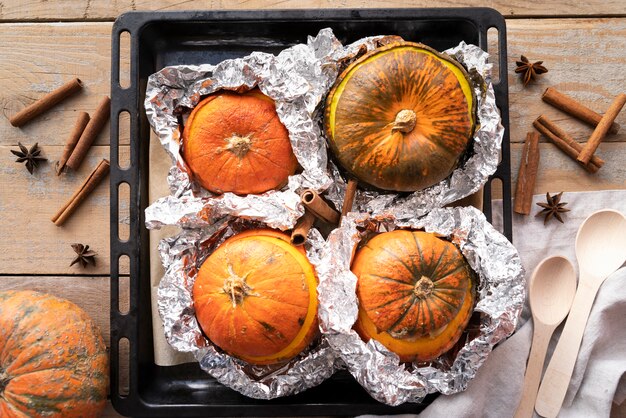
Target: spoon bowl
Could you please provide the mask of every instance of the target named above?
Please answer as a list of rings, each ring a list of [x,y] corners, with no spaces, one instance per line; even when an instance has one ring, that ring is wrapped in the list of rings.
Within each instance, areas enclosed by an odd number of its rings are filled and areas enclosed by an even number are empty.
[[[576,273],[572,264],[567,258],[559,256],[545,258],[535,269],[531,277],[529,287],[529,301],[534,323],[540,322],[547,325],[558,325],[567,315],[570,309],[576,290]]]
[[[626,261],[626,218],[619,212],[612,210],[602,210],[592,214],[582,223],[577,234],[575,247],[578,261],[580,278],[570,313],[545,374],[538,393],[535,408],[538,414],[545,417],[556,417],[560,410],[569,386],[587,322],[595,297],[603,281]]]
[[[612,210],[604,210],[593,214],[586,219],[579,229],[576,239],[576,255],[580,270],[584,270],[587,274],[604,279],[623,264],[626,259],[626,217],[619,212]]]
[[[536,267],[530,279],[529,286],[529,299],[533,320],[533,338],[524,379],[522,394],[520,402],[514,418],[527,418],[532,417],[539,384],[549,341],[555,329],[568,314],[576,289],[576,275],[573,265],[566,257],[554,256],[545,259]]]

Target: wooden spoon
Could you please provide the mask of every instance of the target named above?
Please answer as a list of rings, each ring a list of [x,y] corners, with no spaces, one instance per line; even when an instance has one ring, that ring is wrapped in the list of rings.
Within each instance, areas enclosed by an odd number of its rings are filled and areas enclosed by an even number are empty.
[[[569,311],[576,289],[576,275],[573,265],[567,258],[559,256],[544,258],[535,269],[531,277],[529,287],[529,300],[533,321],[533,338],[525,376],[521,400],[514,417],[521,418],[532,417],[538,388],[543,368],[545,357],[550,339],[555,329],[562,321]]]
[[[539,415],[547,417],[556,417],[561,407],[567,391],[577,357],[587,320],[597,292],[603,281],[626,261],[626,217],[616,210],[603,210],[594,213],[585,220],[579,229],[576,239],[576,254],[579,266],[579,281],[577,291],[567,320],[543,379],[537,397],[535,408]]]

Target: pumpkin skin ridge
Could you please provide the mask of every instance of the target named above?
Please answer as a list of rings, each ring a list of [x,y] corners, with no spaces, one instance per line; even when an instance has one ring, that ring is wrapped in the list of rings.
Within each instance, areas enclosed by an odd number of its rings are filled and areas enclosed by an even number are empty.
[[[55,362],[49,367],[32,370],[28,369],[28,365],[35,361],[42,359],[45,360],[49,357],[47,352],[42,352],[36,353],[37,347],[27,347],[26,349],[22,349],[17,356],[10,358],[10,364],[3,370],[12,375],[16,374],[21,375],[44,370],[58,368],[64,368]],[[54,329],[60,335],[64,335],[64,333],[70,331],[75,325],[72,323],[67,322]],[[80,362],[80,366],[85,359],[89,359],[92,357],[84,355],[85,353],[78,352],[72,359],[76,362]],[[29,325],[38,327],[36,329],[45,324],[38,323],[36,324],[29,324]],[[81,314],[80,319],[84,320],[89,318]],[[33,351],[35,351],[34,356],[27,357]],[[77,366],[74,370],[78,372],[80,370]],[[31,331],[26,332],[30,333]]]
[[[466,137],[465,144],[446,169],[447,175],[435,181],[440,176],[435,174],[428,174],[434,178],[428,181],[428,185],[416,187],[404,187],[406,180],[401,177],[395,179],[390,174],[383,180],[374,180],[369,173],[367,178],[360,175],[360,170],[337,158],[340,166],[346,171],[374,189],[386,191],[390,190],[411,192],[432,186],[450,175],[455,168],[470,145],[475,127],[474,117],[476,102],[473,89],[468,75],[464,68],[450,57],[440,53],[425,45],[411,42],[400,42],[390,44],[367,53],[345,69],[341,74],[327,97],[325,112],[325,131],[330,148],[335,156],[342,154],[335,142],[334,128],[336,124],[334,118],[333,100],[342,86],[343,82],[348,74],[354,71],[354,66],[364,62],[371,58],[395,48],[418,49],[420,53],[428,54],[438,59],[438,63],[454,74],[459,89],[463,91],[463,95],[467,103],[465,114],[469,117],[469,130],[462,136]],[[351,162],[355,161],[354,155],[345,159]],[[438,169],[433,173],[442,172],[444,169]],[[383,170],[385,165],[379,165]],[[417,176],[412,174],[410,178]],[[358,125],[359,121],[353,124]],[[342,122],[342,126],[347,125]],[[383,181],[384,185],[379,181]]]
[[[22,412],[16,409],[14,405],[5,400],[0,396],[0,416],[4,417],[13,418],[30,418],[29,416]]]
[[[263,363],[263,359],[271,356],[274,357],[273,353],[272,355],[259,355],[255,356],[251,355],[246,356],[245,358],[253,360],[255,363],[259,364]],[[242,311],[249,319],[257,324],[262,328],[265,328],[262,322],[250,315],[247,311],[245,307],[241,307]],[[270,336],[263,332],[259,334],[271,344],[275,344],[275,342]],[[256,363],[258,358],[261,363]]]
[[[413,272],[410,266],[403,261],[405,260],[401,260],[397,255],[392,253],[388,250],[384,248],[381,250],[388,254],[399,262],[406,270],[408,272],[411,274],[413,273]]]
[[[286,170],[285,169],[274,162],[271,164],[278,168],[279,168],[285,172],[285,180],[281,183],[277,185],[275,189],[281,189],[288,181],[288,179],[291,174]],[[256,175],[257,176],[259,176],[259,170],[252,164],[252,160],[248,159],[247,161],[249,166]],[[271,161],[268,157],[264,155],[257,152],[250,150],[250,152],[258,156],[263,158],[263,160],[267,161]],[[262,173],[263,171],[261,168],[260,172]]]
[[[287,252],[303,271],[299,272],[290,269],[290,275],[306,286],[302,291],[306,291],[308,303],[305,307],[290,304],[286,301],[267,297],[267,302],[279,304],[275,306],[291,305],[304,311],[303,321],[293,336],[283,345],[281,350],[268,355],[255,356],[238,354],[234,356],[253,364],[263,365],[279,363],[296,355],[309,345],[318,332],[317,321],[317,277],[314,269],[306,257],[304,250],[290,245],[288,235],[271,230],[251,230],[231,237],[234,243],[245,238],[251,238],[271,244]],[[261,326],[265,326],[257,317],[248,311],[246,300],[259,299],[256,295],[247,295],[245,300],[237,307],[242,307],[242,311],[248,318]],[[257,286],[260,282],[254,282],[253,286]],[[273,252],[269,258],[277,254]],[[287,275],[281,274],[280,279]],[[218,320],[217,315],[213,320]],[[256,235],[260,233],[268,235]],[[295,319],[298,315],[292,315]],[[281,268],[278,264],[276,268]],[[229,328],[233,327],[229,323]],[[281,327],[272,329],[277,330]],[[268,337],[264,335],[265,340]]]
[[[377,278],[378,279],[387,280],[395,282],[404,285],[413,287],[412,286],[412,284],[404,282],[388,277],[379,275],[372,273],[366,273],[369,275]]]
[[[26,408],[35,400],[39,401],[37,407],[40,408],[52,409],[62,415],[52,415],[62,417],[84,416],[86,415],[73,415],[71,409],[82,405],[79,405],[87,400],[79,401],[72,396],[66,395],[65,397],[59,396],[52,398],[45,395],[25,394],[17,394],[12,391],[17,388],[12,388],[6,392],[11,400]],[[95,401],[106,402],[107,398],[106,395],[96,394],[96,397],[89,396],[88,400]],[[78,379],[74,378],[75,373],[64,368],[64,370],[67,375],[63,381],[67,379],[77,381],[73,384],[79,384]],[[26,375],[22,375],[11,380],[16,382],[11,386],[18,386],[18,389],[24,389],[19,387]],[[65,407],[61,409],[53,406],[55,400],[60,400]],[[43,370],[39,374],[44,375],[48,374],[52,371],[57,371],[49,369]],[[82,387],[80,393],[89,392],[89,388]],[[49,377],[43,376],[42,381],[48,381]],[[22,402],[23,397],[27,399],[26,402]],[[32,380],[32,375],[28,377]],[[91,376],[83,376],[87,378]],[[6,389],[9,389],[10,384]],[[59,379],[54,380],[58,381]]]
[[[38,361],[44,355],[41,355],[34,359],[29,359],[26,363],[21,366],[17,366],[13,367],[14,362],[7,368],[5,370],[9,375],[16,376],[23,376],[36,373],[45,371],[58,369],[65,370],[66,368],[61,365],[52,365],[48,367],[33,369],[35,370],[31,370],[26,367],[28,364],[34,361]],[[98,354],[94,355],[79,356],[73,359],[82,363],[86,362],[88,363],[93,362],[98,360],[99,356]],[[87,373],[92,371],[88,369],[85,369],[85,365],[81,364],[82,367],[77,367],[73,369],[75,373],[82,374]]]
[[[388,305],[400,302],[397,313],[389,325],[382,328],[375,324],[373,319],[368,312],[373,312],[381,307],[374,305],[364,305],[359,295],[359,318],[354,327],[365,340],[376,335],[387,335],[391,342],[378,340],[393,351],[396,344],[392,341],[407,341],[412,338],[418,341],[435,332],[456,338],[450,346],[454,345],[462,333],[471,315],[474,301],[474,280],[473,276],[460,252],[450,242],[437,237],[432,234],[416,231],[397,230],[390,233],[382,233],[369,240],[367,244],[378,248],[383,255],[388,248],[394,250],[395,246],[383,247],[375,238],[385,235],[389,236],[395,232],[401,233],[402,239],[397,238],[397,245],[413,242],[415,249],[419,248],[418,252],[424,253],[425,248],[420,248],[419,243],[416,239],[417,234],[422,234],[422,245],[432,240],[440,244],[446,251],[439,249],[435,253],[435,247],[427,247],[433,251],[428,251],[421,257],[422,261],[412,258],[413,262],[426,263],[416,276],[415,280],[427,274],[437,274],[437,270],[445,265],[444,271],[447,275],[461,269],[454,280],[456,285],[449,290],[447,285],[442,293],[432,280],[432,293],[418,304],[419,298],[411,292],[402,292],[406,297],[397,292],[389,294],[391,299],[397,296],[398,300],[388,299]],[[353,263],[353,271],[360,282],[362,277],[377,275],[369,272],[378,268],[379,264],[363,264],[365,260],[359,260],[360,254],[356,254]],[[370,334],[364,334],[361,315],[368,317]],[[456,332],[446,331],[450,324],[461,324],[462,328]],[[450,270],[451,260],[455,261],[461,267]],[[411,331],[413,320],[422,329]],[[434,312],[447,319],[435,321]],[[406,283],[394,281],[396,287],[406,285]],[[472,299],[467,313],[462,310],[467,309],[468,299]],[[382,295],[386,288],[377,289],[377,293]],[[357,284],[357,295],[361,290],[361,283]],[[450,300],[458,301],[457,306],[451,305]],[[368,258],[374,258],[375,254],[369,253]],[[455,248],[455,253],[450,253],[451,248]],[[448,285],[445,277],[442,284]],[[368,286],[375,286],[372,281]],[[394,242],[390,239],[383,242]],[[430,266],[433,272],[428,272]],[[459,295],[453,297],[450,293]],[[468,318],[461,318],[464,314]]]
[[[283,168],[283,169],[285,168],[279,165],[268,157],[268,156],[256,150],[251,149],[249,152],[261,157],[263,157],[263,159],[267,161],[273,165],[279,168]],[[251,162],[252,161],[248,161],[249,164],[252,165]]]

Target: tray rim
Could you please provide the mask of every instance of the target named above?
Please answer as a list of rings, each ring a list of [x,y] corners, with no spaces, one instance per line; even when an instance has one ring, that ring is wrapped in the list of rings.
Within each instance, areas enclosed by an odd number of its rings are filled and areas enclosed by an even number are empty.
[[[508,99],[508,84],[506,74],[506,23],[503,16],[494,9],[483,7],[478,8],[462,7],[463,8],[334,9],[232,10],[159,12],[145,11],[131,11],[119,16],[112,28],[111,97],[111,175],[110,179],[111,219],[110,237],[111,260],[111,401],[117,412],[153,416],[160,415],[169,416],[175,411],[184,416],[212,413],[220,415],[278,415],[278,409],[287,414],[312,414],[304,409],[313,404],[273,403],[241,405],[195,405],[151,404],[142,399],[137,388],[139,383],[137,370],[140,354],[136,344],[131,344],[129,372],[131,389],[128,396],[120,396],[118,386],[119,342],[122,337],[132,342],[139,339],[138,302],[141,284],[141,268],[147,257],[147,231],[144,226],[143,210],[147,202],[147,172],[144,168],[146,156],[139,155],[139,143],[145,135],[145,120],[142,126],[139,118],[145,118],[142,89],[138,67],[141,33],[152,23],[172,22],[249,21],[296,21],[300,20],[355,21],[389,20],[395,18],[427,20],[467,20],[478,29],[479,46],[487,51],[487,30],[493,26],[498,30],[499,58],[499,81],[493,85],[505,130],[502,147],[502,161],[484,188],[484,195],[489,197],[489,204],[482,210],[491,221],[491,182],[495,177],[502,182],[504,222],[504,235],[512,241]],[[131,86],[123,90],[119,82],[119,34],[126,31],[131,34]],[[118,311],[119,273],[118,259],[124,255],[130,258],[130,310],[124,315]],[[130,190],[130,232],[128,240],[122,242],[118,236],[119,197],[118,188],[121,183],[127,183]],[[130,113],[130,166],[124,169],[120,168],[118,160],[119,114],[124,111]],[[347,414],[353,404],[320,404],[314,404],[322,409],[316,413],[331,414]],[[402,410],[381,404],[372,406],[380,413],[398,413]]]

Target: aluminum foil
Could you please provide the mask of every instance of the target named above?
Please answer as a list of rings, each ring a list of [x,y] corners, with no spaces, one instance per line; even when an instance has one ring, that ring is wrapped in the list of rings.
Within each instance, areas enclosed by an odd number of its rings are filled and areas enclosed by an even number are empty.
[[[177,225],[185,227],[203,227],[228,214],[264,222],[274,228],[290,229],[305,211],[299,201],[299,192],[307,188],[320,192],[329,187],[332,181],[327,172],[327,156],[325,138],[321,135],[319,104],[331,88],[343,63],[356,55],[378,47],[387,38],[383,37],[365,38],[345,47],[338,41],[330,29],[323,29],[314,37],[309,37],[307,43],[287,48],[277,55],[255,52],[243,58],[226,60],[216,65],[184,65],[167,67],[149,77],[144,105],[149,122],[174,163],[168,177],[171,195],[158,200],[146,209],[146,225],[150,230],[165,225]],[[256,87],[274,100],[280,120],[288,129],[292,148],[303,171],[289,178],[288,185],[279,191],[271,191],[258,195],[238,196],[230,192],[217,196],[201,188],[191,180],[188,169],[180,154],[181,140],[181,119],[185,119],[202,97],[221,89],[243,91]]]
[[[378,401],[391,405],[397,405],[407,402],[420,402],[427,394],[437,392],[448,395],[463,391],[490,353],[495,345],[513,333],[525,299],[525,282],[523,268],[517,251],[510,242],[487,222],[483,214],[473,207],[433,209],[426,217],[399,220],[391,216],[370,217],[366,214],[349,213],[340,227],[331,233],[319,270],[320,326],[329,343],[338,353],[356,379]],[[365,344],[352,328],[358,314],[358,303],[356,295],[356,278],[350,270],[351,254],[363,235],[357,227],[387,231],[399,228],[420,229],[447,237],[460,249],[471,267],[479,276],[475,312],[482,312],[478,335],[465,344],[451,362],[438,359],[427,366],[399,363],[399,357],[374,340]]]
[[[435,208],[442,207],[465,197],[479,190],[496,170],[498,165],[504,131],[491,80],[491,65],[488,61],[489,54],[476,46],[462,42],[458,46],[444,51],[466,68],[473,84],[477,103],[477,128],[473,137],[473,148],[468,158],[444,180],[428,188],[407,195],[390,192],[381,192],[359,189],[356,195],[353,211],[370,213],[375,216],[390,214],[399,220],[409,220],[416,216],[422,216]],[[329,199],[339,206],[343,200],[345,181],[335,167],[330,167],[335,184],[327,193]]]
[[[199,268],[204,260],[227,238],[243,230],[266,225],[225,217],[215,222],[208,228],[183,230],[179,235],[160,241],[159,251],[165,272],[158,289],[158,309],[163,322],[166,339],[178,351],[193,353],[201,368],[223,384],[247,396],[260,399],[270,399],[294,394],[318,385],[333,374],[338,366],[338,359],[325,337],[301,354],[287,363],[279,366],[252,366],[222,352],[204,337],[195,316],[192,298],[193,285]],[[307,256],[316,269],[321,268],[322,257],[325,241],[317,230],[313,228],[309,231],[306,244]]]

